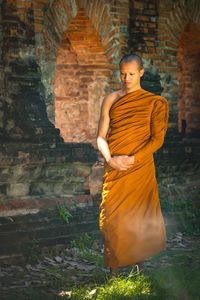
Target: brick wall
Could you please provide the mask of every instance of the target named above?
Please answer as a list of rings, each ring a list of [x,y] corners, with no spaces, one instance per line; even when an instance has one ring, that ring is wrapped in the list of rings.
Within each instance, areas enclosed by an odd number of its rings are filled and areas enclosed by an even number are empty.
[[[17,110],[21,114],[21,108],[26,106],[26,101],[20,97],[21,105],[16,105],[14,98],[18,98],[21,83],[16,78],[15,73],[24,72],[24,68],[28,67],[30,71],[28,85],[37,85],[38,93],[44,97],[46,108],[34,90],[36,96],[30,97],[34,108],[35,102],[39,101],[41,117],[37,118],[38,124],[40,118],[48,118],[51,122],[55,124],[55,99],[53,81],[55,77],[57,59],[60,47],[71,22],[76,22],[77,14],[81,8],[95,33],[98,42],[111,73],[105,76],[105,80],[101,80],[99,88],[95,86],[86,92],[91,96],[93,89],[102,90],[102,97],[107,91],[108,82],[110,89],[119,88],[117,64],[121,54],[128,50],[140,53],[144,60],[146,72],[143,82],[145,87],[166,97],[170,104],[170,110],[169,127],[175,131],[197,136],[199,132],[198,109],[196,104],[192,105],[192,100],[187,103],[187,118],[184,111],[185,101],[181,96],[182,84],[179,69],[178,54],[182,34],[187,26],[194,24],[198,28],[192,33],[197,39],[199,22],[199,1],[193,1],[189,7],[187,2],[179,0],[175,1],[143,1],[139,0],[109,1],[88,1],[84,0],[74,1],[49,1],[45,0],[39,1],[14,1],[8,0],[2,2],[1,7],[3,14],[1,40],[5,42],[2,46],[1,82],[3,87],[0,93],[6,93],[2,101],[0,113],[1,119],[0,128],[1,136],[5,136],[4,131],[9,132],[9,135],[16,139],[41,131],[41,129],[32,130],[33,126],[29,126],[29,134],[26,133],[28,121],[23,124],[14,115]],[[71,136],[72,131],[65,130],[57,120],[56,126],[61,129],[62,135],[66,141],[94,141],[95,131],[97,127],[97,119],[89,118],[90,125],[86,127],[82,121],[82,131]],[[195,97],[194,103],[198,102],[196,93],[191,91],[191,97]],[[199,87],[198,74],[195,80],[196,91]],[[31,114],[26,107],[22,114],[30,116]],[[34,78],[30,75],[37,70],[38,74]],[[77,54],[72,42],[69,38],[73,51]],[[102,99],[100,99],[97,110],[98,114]],[[84,108],[86,117],[90,109]],[[43,84],[38,88],[40,79]],[[24,62],[19,62],[18,55]],[[97,100],[93,98],[92,105]],[[31,66],[30,60],[35,61]],[[129,43],[126,43],[129,34]],[[21,73],[21,79],[25,81]],[[92,81],[92,74],[89,80]],[[98,60],[94,64],[98,65]],[[15,22],[11,21],[14,17]],[[129,33],[127,29],[129,24]],[[63,127],[68,128],[66,124]]]
[[[114,88],[114,79],[117,75],[117,64],[126,43],[125,38],[127,34],[128,14],[128,1],[113,1],[109,2],[91,1],[59,1],[15,1],[8,0],[1,3],[1,27],[0,42],[2,42],[1,63],[0,67],[2,88],[1,93],[2,102],[0,111],[2,136],[0,151],[1,162],[0,169],[0,196],[4,204],[1,209],[12,213],[21,207],[21,198],[25,198],[25,212],[31,204],[30,198],[38,198],[37,204],[45,202],[46,194],[53,199],[60,194],[73,194],[80,193],[86,195],[90,193],[94,195],[100,191],[102,169],[98,166],[92,166],[97,159],[96,152],[89,142],[93,142],[96,132],[102,98],[108,87],[108,78],[110,74],[110,89]],[[62,61],[65,47],[76,60],[76,65],[79,69],[80,95],[76,100],[71,87],[66,89],[65,82],[61,88],[55,81],[57,71],[60,78],[70,78],[69,70],[62,75],[66,65]],[[49,108],[51,103],[55,112],[55,98],[58,106],[62,94],[56,96],[56,90],[65,89],[68,93],[62,104],[64,110],[58,109],[57,122],[64,119],[64,115],[70,110],[70,105],[76,105],[76,109],[71,109],[74,115],[69,114],[71,119],[59,125],[67,130],[61,134],[69,140],[78,142],[78,144],[70,143],[63,144],[63,140],[51,122]],[[89,168],[88,174],[77,176],[77,181],[68,175],[62,173],[66,169],[73,173],[76,168],[73,163],[79,163],[85,159],[85,169]],[[79,29],[87,30],[87,38],[82,40],[82,46],[76,42],[77,36],[73,31],[79,20]],[[70,91],[74,100],[73,104],[69,101]],[[75,119],[75,113],[80,113],[82,117],[81,125],[79,115]],[[54,89],[56,97],[51,99],[51,94]],[[55,169],[56,177],[52,179],[52,173]],[[81,128],[72,136],[77,127]],[[86,50],[90,47],[89,56]],[[117,13],[122,9],[122,14]],[[69,167],[70,161],[73,167]],[[84,144],[79,143],[84,140]],[[68,190],[69,186],[73,190]]]
[[[200,23],[199,9],[199,1],[194,1],[191,3],[179,0],[175,1],[158,1],[154,0],[148,1],[132,0],[130,7],[131,14],[129,43],[131,50],[139,54],[143,57],[149,77],[159,74],[159,80],[161,84],[161,91],[163,96],[166,97],[170,105],[169,128],[173,130],[173,132],[182,131],[181,126],[181,111],[179,115],[178,111],[181,100],[179,95],[180,95],[182,87],[180,79],[178,75],[178,57],[177,57],[181,36],[184,31],[186,26],[192,22],[194,22],[198,28]],[[193,135],[197,136],[196,130],[199,132],[199,125],[188,125],[188,133],[192,131],[190,127],[194,129]],[[191,100],[189,106],[193,107],[193,100]],[[198,35],[196,31],[195,37],[196,40]],[[150,81],[149,89],[151,89],[151,83]],[[193,118],[197,119],[196,114]],[[194,128],[198,126],[198,130]],[[196,110],[195,105],[194,106],[194,110]]]
[[[119,87],[119,81],[118,62],[122,54],[126,48],[126,41],[128,33],[129,5],[128,0],[120,1],[71,1],[66,3],[61,1],[52,1],[51,5],[47,5],[40,8],[35,3],[35,11],[42,10],[44,15],[42,25],[39,18],[35,18],[39,26],[36,31],[37,51],[38,62],[40,66],[42,74],[42,79],[45,89],[45,95],[48,117],[61,131],[65,141],[89,141],[94,143],[97,127],[98,117],[102,100],[104,96],[108,91]],[[82,102],[81,107],[81,120],[80,125],[81,129],[72,128],[78,116],[72,115],[69,118],[70,108],[66,113],[66,104],[57,101],[59,95],[54,91],[58,90],[57,82],[59,82],[59,76],[56,69],[57,64],[62,54],[61,49],[66,36],[71,46],[71,50],[77,57],[77,67],[81,73],[79,79],[82,87],[81,81],[85,81],[84,95],[79,96]],[[70,106],[73,106],[74,114],[78,113],[76,108],[80,100],[71,101]],[[66,84],[64,88],[63,78],[59,84],[59,90],[66,91]],[[76,80],[74,80],[74,88],[79,89],[79,83],[76,87]],[[69,73],[62,71],[64,77],[67,77]],[[51,85],[56,77],[55,85]],[[83,72],[88,75],[83,78]],[[61,65],[59,62],[59,69],[61,70]],[[89,121],[85,124],[87,117]],[[90,45],[95,44],[95,47]]]
[[[189,23],[185,28],[182,34],[180,39],[177,59],[179,64],[178,74],[178,78],[180,83],[179,90],[179,101],[178,105],[179,111],[179,129],[187,134],[193,134],[193,136],[195,132],[197,137],[199,133],[198,130],[200,127],[200,109],[199,105],[200,99],[199,91],[200,83],[199,85],[200,79],[199,59],[200,55],[200,29],[195,24]]]
[[[92,164],[96,161],[97,157],[93,148],[90,143],[78,144],[64,144],[59,132],[48,119],[44,99],[44,90],[41,81],[41,75],[36,56],[36,48],[34,18],[34,9],[32,1],[8,1],[1,2],[1,19],[2,31],[0,37],[1,44],[2,42],[0,68],[0,79],[2,86],[0,97],[2,98],[0,113],[0,121],[2,133],[0,148],[0,198],[5,204],[2,209],[6,211],[6,207],[10,207],[10,202],[13,210],[17,209],[22,196],[27,198],[27,205],[31,204],[28,199],[32,197],[39,197],[39,202],[42,202],[47,194],[53,197],[61,193],[68,194],[75,194],[76,193],[88,195],[89,185],[89,175],[91,171]],[[76,167],[73,168],[69,163],[79,163],[85,161],[85,170],[89,168],[88,175],[86,171],[84,177],[77,175],[76,179],[71,180],[64,170],[69,169],[71,173],[75,172]],[[57,175],[61,171],[60,176],[52,178],[52,167]],[[72,190],[67,190],[70,186]]]
[[[1,141],[4,137],[5,133],[5,119],[6,115],[5,111],[6,111],[5,107],[6,107],[5,99],[4,95],[5,95],[4,81],[4,77],[3,60],[3,55],[2,51],[3,43],[3,33],[2,26],[0,26],[0,87],[1,85],[0,94],[0,139]],[[0,24],[2,24],[2,7],[0,4]]]
[[[42,94],[41,78],[38,66],[35,57],[35,43],[34,18],[32,2],[22,1],[3,1],[1,5],[1,20],[3,41],[1,58],[2,56],[3,78],[3,100],[4,114],[3,119],[4,139],[16,141],[21,140],[33,141],[35,140],[39,141],[44,135],[49,137],[49,141],[54,136],[53,140],[61,140],[61,137],[58,136],[58,132],[48,120],[46,110],[45,103]]]
[[[100,39],[90,21],[86,16],[84,10],[79,10],[75,18],[70,23],[57,53],[56,68],[54,80],[55,112],[55,126],[61,130],[61,134],[65,141],[71,141],[76,142],[89,141],[95,143],[96,137],[96,133],[102,100],[105,95],[105,91],[108,86],[111,73],[110,67],[102,45]]]

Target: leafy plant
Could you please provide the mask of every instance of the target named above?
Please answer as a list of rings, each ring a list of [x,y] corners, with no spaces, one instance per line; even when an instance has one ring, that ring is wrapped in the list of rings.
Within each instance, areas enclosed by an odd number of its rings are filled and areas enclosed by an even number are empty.
[[[59,215],[61,218],[63,220],[67,223],[69,223],[69,219],[74,217],[72,215],[66,206],[62,205],[57,205],[58,210],[59,214]]]
[[[91,247],[91,246],[93,242],[93,238],[89,234],[85,233],[80,235],[79,236],[70,242],[70,246],[76,248],[77,248],[82,251],[86,249],[85,248]]]

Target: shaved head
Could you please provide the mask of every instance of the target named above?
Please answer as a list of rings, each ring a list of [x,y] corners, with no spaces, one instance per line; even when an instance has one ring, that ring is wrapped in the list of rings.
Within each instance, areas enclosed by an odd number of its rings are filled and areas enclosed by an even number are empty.
[[[143,69],[144,67],[143,68],[143,63],[141,57],[139,55],[135,54],[127,54],[125,55],[121,58],[121,59],[119,63],[119,67],[120,66],[123,64],[133,62],[131,61],[136,61],[138,65],[139,70]]]

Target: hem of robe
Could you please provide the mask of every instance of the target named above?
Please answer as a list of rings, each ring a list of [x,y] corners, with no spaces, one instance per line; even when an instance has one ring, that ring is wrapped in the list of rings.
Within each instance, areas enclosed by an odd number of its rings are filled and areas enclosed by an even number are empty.
[[[155,251],[151,254],[147,255],[149,256],[143,256],[145,257],[137,260],[138,261],[133,260],[129,262],[122,264],[124,263],[120,264],[113,264],[105,263],[105,255],[104,258],[104,267],[109,268],[110,268],[127,267],[131,265],[132,265],[136,264],[140,262],[144,262],[145,260],[150,258],[159,253],[167,250],[167,246],[165,242],[165,245],[161,248],[156,251]]]

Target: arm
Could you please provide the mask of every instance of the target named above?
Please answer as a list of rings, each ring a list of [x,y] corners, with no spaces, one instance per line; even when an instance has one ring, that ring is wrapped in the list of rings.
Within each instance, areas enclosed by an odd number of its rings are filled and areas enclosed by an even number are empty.
[[[105,159],[108,164],[113,168],[119,170],[127,170],[132,165],[134,161],[134,157],[130,157],[126,155],[115,156],[111,157],[110,151],[109,148],[107,141],[107,136],[109,128],[110,122],[109,111],[112,104],[115,99],[116,99],[117,95],[115,93],[111,93],[113,94],[108,95],[103,101],[101,109],[101,113],[98,127],[97,142],[97,146],[99,150]]]
[[[166,133],[168,124],[169,108],[169,104],[167,100],[163,97],[162,97],[155,101],[151,117],[151,121],[150,125],[151,129],[151,136],[149,140],[144,146],[134,153],[133,154],[135,157],[135,162],[139,162],[148,155],[155,152],[156,151],[162,146],[164,142],[164,138]]]
[[[106,138],[108,133],[110,120],[109,113],[109,111],[111,104],[109,100],[109,96],[108,96],[104,98],[101,108],[101,112],[98,126],[97,141],[97,146],[99,150],[107,162],[110,160],[111,156]]]

